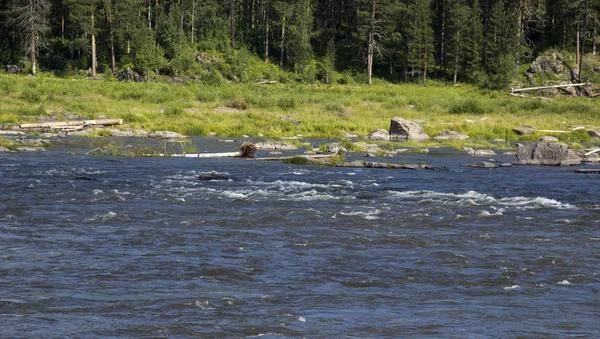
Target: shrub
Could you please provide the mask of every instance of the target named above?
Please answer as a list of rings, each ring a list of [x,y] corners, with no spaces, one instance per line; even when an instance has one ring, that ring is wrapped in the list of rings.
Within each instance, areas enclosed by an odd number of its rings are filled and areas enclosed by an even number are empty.
[[[283,97],[279,98],[277,104],[281,109],[286,110],[292,109],[296,107],[296,101],[294,97],[288,96]]]
[[[449,114],[482,114],[488,111],[481,103],[482,102],[472,99],[468,99],[454,104],[449,108]]]

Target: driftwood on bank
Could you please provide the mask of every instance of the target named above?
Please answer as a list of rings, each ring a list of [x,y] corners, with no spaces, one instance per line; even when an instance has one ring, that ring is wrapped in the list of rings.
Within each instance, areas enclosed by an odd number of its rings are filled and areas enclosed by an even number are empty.
[[[539,90],[543,89],[560,88],[578,87],[588,85],[585,83],[580,83],[576,84],[556,85],[547,86],[543,86],[524,88],[520,88],[514,89],[516,88],[511,88],[511,95],[515,93],[529,91]]]
[[[74,130],[83,129],[87,127],[108,126],[119,125],[123,125],[123,119],[99,119],[97,120],[67,121],[46,122],[26,124],[21,124],[18,126],[22,129],[39,130],[47,129],[54,130]]]

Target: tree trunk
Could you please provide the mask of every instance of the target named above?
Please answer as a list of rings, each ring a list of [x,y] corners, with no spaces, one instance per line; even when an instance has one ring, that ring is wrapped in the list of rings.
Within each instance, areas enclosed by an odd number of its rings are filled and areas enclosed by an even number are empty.
[[[269,36],[270,30],[269,11],[269,7],[266,8],[265,17],[266,24],[265,37],[265,62],[268,62],[269,60]]]
[[[285,35],[285,31],[286,19],[285,14],[282,19],[281,39],[280,44],[280,62],[279,64],[281,69],[285,68],[284,67],[284,53]]]
[[[91,34],[92,54],[92,62],[91,77],[94,78],[96,77],[97,60],[96,51],[95,27],[95,20],[93,12],[91,15],[91,21],[92,27]]]
[[[368,41],[367,69],[367,80],[368,84],[372,84],[372,67],[373,63],[374,45],[375,15],[375,11],[376,5],[375,0],[371,0],[371,10],[370,27]]]
[[[114,38],[114,34],[112,22],[112,13],[108,16],[110,35],[110,39],[111,59],[111,68],[112,72],[115,72],[116,68],[116,59],[115,55]]]
[[[32,36],[31,39],[30,53],[32,65],[32,73],[35,77],[37,70],[37,59],[36,36]]]
[[[192,0],[192,4],[191,23],[191,43],[194,44],[195,32],[195,10],[196,0]]]
[[[230,30],[231,48],[235,50],[235,0],[230,0],[230,11],[229,16],[230,26]]]

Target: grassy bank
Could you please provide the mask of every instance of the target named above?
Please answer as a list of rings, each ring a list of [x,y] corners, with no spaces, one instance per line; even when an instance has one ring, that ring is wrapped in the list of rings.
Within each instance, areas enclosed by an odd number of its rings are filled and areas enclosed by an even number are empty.
[[[398,116],[419,122],[431,137],[445,130],[453,130],[470,135],[470,143],[486,143],[499,137],[513,142],[520,138],[510,130],[525,123],[539,129],[564,130],[573,125],[600,126],[600,99],[578,98],[554,98],[549,102],[533,99],[509,97],[506,93],[480,90],[470,86],[451,87],[444,84],[430,86],[377,84],[372,86],[275,84],[271,85],[239,84],[210,85],[200,84],[128,83],[107,80],[63,79],[46,74],[34,78],[2,74],[0,78],[0,123],[20,123],[34,121],[40,116],[68,110],[91,119],[100,116],[124,119],[128,127],[149,130],[169,130],[192,136],[206,136],[214,132],[218,137],[261,136],[268,138],[289,137],[301,134],[306,137],[323,138],[341,138],[345,132],[363,137],[376,128],[388,129],[390,118]],[[571,133],[555,134],[562,141],[592,142],[586,131],[576,131]],[[216,107],[232,107],[240,110],[220,111]]]

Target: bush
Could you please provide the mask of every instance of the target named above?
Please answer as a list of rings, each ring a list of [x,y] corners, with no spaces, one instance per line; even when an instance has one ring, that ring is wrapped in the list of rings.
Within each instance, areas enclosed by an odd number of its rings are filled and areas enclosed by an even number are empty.
[[[279,98],[277,104],[281,109],[286,110],[292,109],[296,107],[296,101],[294,97],[288,96],[283,97]]]
[[[468,99],[454,104],[449,108],[449,114],[482,114],[487,113],[488,109],[480,103],[482,102],[472,99]]]

